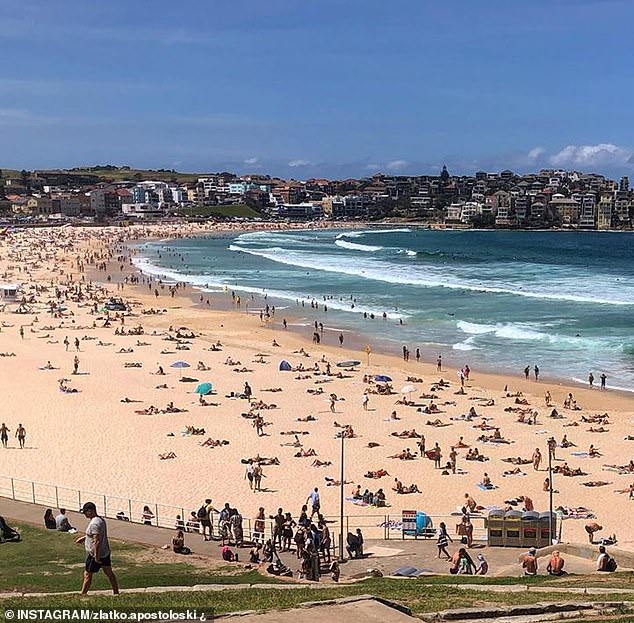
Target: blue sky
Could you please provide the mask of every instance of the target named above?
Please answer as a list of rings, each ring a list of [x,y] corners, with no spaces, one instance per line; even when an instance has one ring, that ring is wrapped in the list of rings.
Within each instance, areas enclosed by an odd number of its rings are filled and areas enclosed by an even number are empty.
[[[628,0],[391,0],[106,0],[1,0],[0,5],[0,167],[39,168],[102,163],[196,171],[264,172],[292,178],[364,176],[377,171],[406,174],[437,172],[444,162],[454,174],[508,168],[523,172],[546,166],[593,170],[615,176],[634,173],[633,66],[634,1]]]

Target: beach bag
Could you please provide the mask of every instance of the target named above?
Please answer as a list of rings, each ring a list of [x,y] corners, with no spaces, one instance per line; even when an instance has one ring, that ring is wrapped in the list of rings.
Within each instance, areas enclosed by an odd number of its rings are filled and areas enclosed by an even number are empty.
[[[207,517],[207,511],[205,505],[203,505],[198,509],[197,514],[197,518],[200,519],[206,519]]]

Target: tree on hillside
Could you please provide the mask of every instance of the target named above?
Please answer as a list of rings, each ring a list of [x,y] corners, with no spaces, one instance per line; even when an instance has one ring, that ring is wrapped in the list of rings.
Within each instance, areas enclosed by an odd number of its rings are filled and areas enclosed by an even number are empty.
[[[446,165],[443,165],[443,166],[442,170],[440,174],[440,178],[442,183],[445,184],[449,181],[450,177]]]
[[[22,170],[20,174],[20,180],[22,185],[25,189],[30,190],[30,175],[28,171],[24,170]]]

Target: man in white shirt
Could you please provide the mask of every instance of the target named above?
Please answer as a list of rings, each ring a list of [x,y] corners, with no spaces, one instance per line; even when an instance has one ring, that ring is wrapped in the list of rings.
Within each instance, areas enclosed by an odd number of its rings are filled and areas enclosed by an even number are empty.
[[[87,555],[81,594],[86,595],[91,585],[93,574],[102,569],[110,583],[114,594],[119,594],[119,589],[117,579],[111,567],[111,553],[107,533],[107,528],[105,520],[97,514],[96,505],[92,502],[86,502],[80,510],[89,520],[85,536],[76,539],[77,544],[84,543]]]
[[[59,508],[59,514],[55,517],[56,526],[56,530],[64,532],[69,532],[75,529],[71,525],[66,514],[66,510],[63,508]]]
[[[320,509],[320,495],[318,491],[318,487],[315,487],[313,491],[309,495],[307,499],[307,504],[310,503],[312,511],[310,517],[311,521],[313,517],[316,513],[319,517]]]

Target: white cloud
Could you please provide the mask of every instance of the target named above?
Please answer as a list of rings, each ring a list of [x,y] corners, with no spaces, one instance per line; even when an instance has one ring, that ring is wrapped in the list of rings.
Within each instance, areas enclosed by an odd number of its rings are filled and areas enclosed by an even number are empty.
[[[533,163],[537,161],[545,152],[545,148],[537,146],[533,148],[527,153],[526,158],[529,162],[529,163]]]
[[[288,162],[288,166],[294,168],[310,166],[312,164],[310,161],[302,159],[295,159]]]
[[[387,170],[394,171],[402,170],[404,168],[409,164],[407,161],[403,160],[395,160],[388,162],[385,166]]]
[[[588,166],[604,166],[629,164],[634,154],[634,150],[624,147],[609,143],[602,143],[594,145],[569,145],[565,147],[560,151],[552,155],[549,160],[552,165],[563,167],[577,166],[581,167]]]
[[[257,164],[258,162],[258,158],[256,157],[252,157],[244,160],[244,164],[250,165]]]

